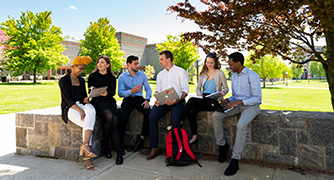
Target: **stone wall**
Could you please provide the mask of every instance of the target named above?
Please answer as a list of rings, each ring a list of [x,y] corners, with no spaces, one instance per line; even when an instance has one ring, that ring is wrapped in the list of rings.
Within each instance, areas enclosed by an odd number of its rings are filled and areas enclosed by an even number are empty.
[[[260,160],[272,163],[276,163],[294,165],[301,167],[309,167],[321,170],[326,170],[334,172],[334,113],[312,112],[274,111],[262,110],[260,114],[254,119],[248,127],[248,131],[243,158],[248,159]],[[72,123],[66,125],[61,119],[60,110],[58,114],[49,115],[36,113],[16,113],[17,151],[18,154],[29,155],[37,155],[52,156],[72,160],[76,159],[79,152],[79,147],[81,143],[81,129]],[[197,117],[199,142],[192,146],[193,152],[217,155],[218,147],[215,143],[212,122],[212,112],[200,112]],[[125,145],[132,146],[135,140],[136,136],[141,130],[142,118],[142,114],[135,110],[131,114],[127,129],[126,130]],[[233,148],[233,143],[235,136],[235,128],[238,120],[238,116],[228,118],[224,122],[224,132],[228,142]],[[167,135],[166,127],[169,123],[169,114],[166,114],[159,122],[160,133],[159,142],[159,147],[164,148],[165,139]],[[93,152],[100,154],[99,148],[100,144],[97,137],[101,135],[101,130],[94,135],[95,148]],[[188,120],[183,126],[190,136]],[[149,147],[149,141],[147,137],[144,143],[144,147]]]

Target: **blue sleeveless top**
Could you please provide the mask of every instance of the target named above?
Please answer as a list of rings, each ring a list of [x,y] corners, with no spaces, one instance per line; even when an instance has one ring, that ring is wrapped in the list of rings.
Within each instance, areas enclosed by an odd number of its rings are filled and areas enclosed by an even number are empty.
[[[206,81],[204,84],[203,89],[203,93],[208,94],[210,94],[216,92],[216,85],[213,77],[210,81]]]

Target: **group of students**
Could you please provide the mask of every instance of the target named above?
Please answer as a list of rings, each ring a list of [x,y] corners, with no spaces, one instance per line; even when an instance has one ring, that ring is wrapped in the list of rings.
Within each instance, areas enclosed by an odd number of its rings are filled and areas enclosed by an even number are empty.
[[[71,72],[59,80],[62,100],[61,106],[63,119],[67,124],[69,120],[83,128],[83,143],[80,149],[80,155],[84,157],[86,170],[94,170],[95,168],[90,158],[96,156],[89,148],[92,133],[97,115],[104,121],[104,153],[107,158],[111,158],[110,145],[111,140],[117,153],[116,164],[122,164],[124,152],[123,146],[125,130],[130,114],[134,108],[138,110],[144,115],[141,134],[137,136],[134,146],[134,151],[138,151],[144,140],[148,135],[150,139],[150,151],[145,158],[152,159],[161,153],[159,146],[159,133],[158,122],[161,117],[170,111],[172,128],[180,127],[188,117],[192,135],[189,141],[190,144],[198,142],[196,116],[199,111],[212,111],[210,101],[220,101],[220,105],[226,108],[235,108],[227,113],[217,111],[213,112],[213,123],[216,142],[219,146],[218,162],[226,162],[229,147],[224,138],[222,121],[227,117],[242,113],[237,125],[236,140],[233,149],[232,160],[225,171],[225,175],[234,175],[239,169],[238,162],[241,158],[247,132],[247,126],[260,111],[259,106],[262,100],[260,81],[258,74],[243,66],[244,58],[242,54],[238,52],[229,55],[228,64],[233,73],[232,79],[232,96],[227,99],[222,98],[228,93],[228,88],[225,75],[220,69],[220,64],[215,53],[208,53],[205,59],[204,65],[199,78],[196,92],[197,96],[205,96],[212,93],[221,92],[218,99],[212,99],[190,98],[186,104],[185,98],[189,92],[189,88],[187,72],[173,63],[173,55],[170,51],[166,50],[159,53],[159,62],[163,70],[158,73],[156,83],[156,93],[168,88],[173,87],[178,95],[178,99],[171,101],[167,99],[164,103],[155,100],[152,110],[149,104],[152,92],[145,74],[139,70],[139,59],[135,56],[129,56],[126,61],[128,70],[120,75],[118,79],[118,95],[124,98],[121,107],[119,117],[114,97],[116,89],[116,79],[111,70],[110,58],[102,55],[97,61],[96,69],[89,75],[88,82],[89,91],[94,88],[108,86],[107,90],[101,93],[99,97],[88,99],[84,80],[80,75],[92,59],[86,56],[78,56],[73,60]],[[142,95],[145,87],[146,96]]]

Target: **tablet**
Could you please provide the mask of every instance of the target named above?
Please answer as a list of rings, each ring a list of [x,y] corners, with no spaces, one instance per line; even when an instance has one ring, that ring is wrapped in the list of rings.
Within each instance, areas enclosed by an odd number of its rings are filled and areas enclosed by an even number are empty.
[[[88,97],[91,98],[97,97],[101,96],[101,94],[100,96],[101,92],[106,91],[106,90],[108,87],[109,86],[104,86],[106,87],[93,88],[90,93]]]
[[[172,87],[170,88],[169,88],[154,94],[155,98],[156,96],[157,101],[161,102],[160,103],[160,105],[164,105],[166,100],[167,100],[167,99],[171,101],[176,100],[179,98],[179,97],[174,88]]]

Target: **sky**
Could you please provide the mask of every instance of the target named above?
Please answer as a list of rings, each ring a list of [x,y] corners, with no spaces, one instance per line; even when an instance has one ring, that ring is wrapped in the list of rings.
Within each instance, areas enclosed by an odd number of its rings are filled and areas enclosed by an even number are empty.
[[[175,36],[185,32],[191,32],[200,30],[196,24],[190,21],[186,20],[182,23],[181,18],[176,17],[176,13],[167,12],[167,8],[172,5],[176,5],[178,2],[182,2],[185,0],[110,0],[26,0],[7,0],[0,3],[0,23],[8,20],[8,16],[11,18],[17,19],[21,16],[22,12],[31,11],[34,13],[48,11],[52,12],[51,16],[53,24],[57,27],[60,27],[63,33],[63,36],[69,36],[79,40],[84,39],[83,35],[90,23],[91,22],[95,22],[101,17],[107,17],[112,25],[116,30],[116,33],[120,31],[147,38],[149,44],[160,43],[167,39],[167,35],[171,35]],[[198,0],[190,0],[191,3],[196,6],[198,10],[205,8],[203,4]],[[199,54],[201,59],[205,58],[204,52],[199,49]],[[229,50],[229,53],[234,50]]]

